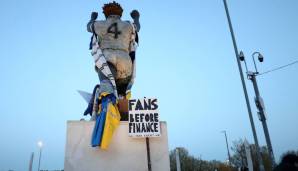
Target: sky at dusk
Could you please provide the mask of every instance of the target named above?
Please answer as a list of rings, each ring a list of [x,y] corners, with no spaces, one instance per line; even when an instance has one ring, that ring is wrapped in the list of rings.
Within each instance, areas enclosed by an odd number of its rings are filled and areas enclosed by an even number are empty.
[[[159,103],[160,120],[167,121],[169,148],[184,147],[193,155],[204,159],[225,161],[227,157],[224,135],[221,131],[226,130],[230,146],[233,141],[246,138],[250,143],[254,143],[243,92],[225,12],[222,0],[118,0],[124,10],[122,20],[131,20],[129,14],[134,8],[140,11],[141,30],[139,34],[140,42],[137,54],[137,70],[135,83],[132,89],[133,98],[156,97]],[[91,35],[85,30],[92,11],[100,12],[98,19],[104,19],[101,9],[102,5],[111,1],[55,0],[29,0],[25,1],[11,0],[0,0],[0,19],[1,23],[0,34],[0,117],[0,171],[11,169],[18,171],[27,170],[31,152],[35,152],[34,167],[36,171],[38,160],[38,148],[37,143],[40,139],[44,142],[41,169],[63,169],[66,137],[66,121],[71,120],[80,120],[87,105],[76,91],[81,90],[91,92],[98,81],[94,68],[93,59],[88,48]],[[239,50],[244,51],[249,69],[253,70],[252,52],[259,51],[264,55],[264,63],[257,62],[259,71],[263,72],[298,60],[298,1],[292,0],[227,0]],[[298,89],[298,64],[266,74],[257,77],[259,88],[265,103],[267,114],[267,122],[275,156],[277,162],[285,151],[298,149]],[[260,145],[266,144],[261,123],[258,119],[254,102],[254,93],[251,82],[246,79],[255,124]]]

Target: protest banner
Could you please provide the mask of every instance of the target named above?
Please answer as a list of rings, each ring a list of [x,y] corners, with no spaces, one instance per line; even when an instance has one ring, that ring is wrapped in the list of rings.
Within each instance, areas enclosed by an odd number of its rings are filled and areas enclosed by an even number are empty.
[[[161,135],[160,130],[160,126],[158,108],[157,99],[155,98],[144,98],[142,99],[133,99],[129,100],[129,105],[128,103],[129,111],[129,136],[132,137],[158,137]]]

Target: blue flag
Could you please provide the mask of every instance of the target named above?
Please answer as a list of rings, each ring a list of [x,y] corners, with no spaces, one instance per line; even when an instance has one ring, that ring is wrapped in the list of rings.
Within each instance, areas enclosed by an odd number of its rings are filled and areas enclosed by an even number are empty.
[[[101,141],[104,127],[105,122],[106,118],[108,99],[107,97],[103,97],[102,102],[101,110],[100,114],[96,116],[96,122],[93,130],[92,139],[91,141],[92,147],[100,146]]]

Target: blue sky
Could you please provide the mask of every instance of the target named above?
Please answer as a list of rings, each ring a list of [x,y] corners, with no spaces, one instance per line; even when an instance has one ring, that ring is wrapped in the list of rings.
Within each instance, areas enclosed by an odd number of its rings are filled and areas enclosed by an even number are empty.
[[[135,84],[132,90],[134,98],[145,97],[155,97],[159,99],[160,119],[168,122],[169,142],[170,150],[179,145],[185,147],[194,155],[208,160],[215,159],[223,161],[227,158],[224,136],[220,131],[227,130],[229,144],[240,138],[246,138],[253,144],[253,139],[234,52],[222,0],[152,1],[146,0],[118,0],[124,9],[123,19],[130,20],[129,12],[137,8],[141,14],[140,45],[137,54],[137,75]],[[1,23],[0,40],[0,72],[1,86],[0,111],[1,115],[0,170],[14,169],[21,171],[27,169],[31,152],[35,152],[34,168],[37,168],[38,140],[44,140],[44,145],[41,169],[63,169],[66,128],[66,120],[79,120],[87,104],[75,90],[92,91],[93,87],[98,81],[88,47],[90,36],[86,31],[86,25],[92,11],[98,11],[102,20],[101,6],[108,1],[56,0],[49,1],[37,0],[20,1],[14,0],[1,0],[0,5],[0,19]],[[260,51],[265,58],[263,63],[258,63],[258,67],[261,72],[298,60],[298,10],[298,1],[290,0],[256,1],[258,0],[242,1],[230,0],[228,3],[238,45],[238,49],[244,51],[249,67],[253,68],[251,54],[255,51]],[[266,105],[268,119],[267,122],[276,159],[285,151],[298,149],[297,119],[298,120],[297,92],[298,82],[297,78],[298,64],[285,69],[267,74],[258,77],[259,88]],[[261,124],[257,118],[256,109],[254,105],[252,84],[247,79],[246,81],[260,145],[266,145]]]

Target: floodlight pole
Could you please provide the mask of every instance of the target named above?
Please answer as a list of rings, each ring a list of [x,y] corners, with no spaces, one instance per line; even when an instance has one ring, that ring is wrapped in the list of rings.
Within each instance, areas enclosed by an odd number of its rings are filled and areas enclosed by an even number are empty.
[[[247,108],[251,126],[253,134],[255,144],[256,148],[257,156],[259,163],[259,169],[260,171],[264,171],[264,167],[263,162],[261,155],[258,141],[254,123],[252,114],[249,100],[245,82],[241,65],[239,58],[239,55],[235,38],[234,34],[230,17],[228,9],[226,0],[223,0],[226,13],[228,21],[230,31],[233,43],[235,53],[239,71],[242,83],[242,85],[246,101]]]

